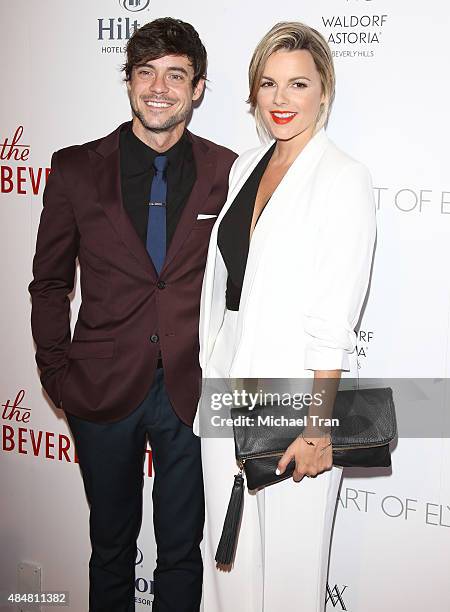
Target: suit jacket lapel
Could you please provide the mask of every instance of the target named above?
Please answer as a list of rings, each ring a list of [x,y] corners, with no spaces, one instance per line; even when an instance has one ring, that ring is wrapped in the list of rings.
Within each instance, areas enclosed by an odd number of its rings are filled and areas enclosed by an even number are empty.
[[[94,172],[99,202],[113,227],[127,248],[148,274],[156,276],[156,271],[152,261],[144,245],[135,230],[129,217],[124,208],[121,194],[119,136],[122,125],[113,132],[102,139],[89,152]]]
[[[190,232],[196,221],[198,212],[201,208],[211,191],[213,178],[215,174],[215,169],[217,161],[214,152],[209,148],[205,142],[188,131],[188,136],[192,143],[194,160],[196,168],[197,176],[193,189],[183,210],[167,252],[166,257],[161,273],[162,274],[171,263]]]

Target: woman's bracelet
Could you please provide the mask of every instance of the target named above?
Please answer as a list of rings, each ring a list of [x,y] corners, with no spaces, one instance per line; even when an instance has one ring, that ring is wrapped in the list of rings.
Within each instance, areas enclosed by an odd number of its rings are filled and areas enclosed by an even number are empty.
[[[330,442],[325,446],[321,448],[321,452],[322,452],[326,449],[332,445],[331,434],[330,437]]]
[[[303,433],[302,431],[301,436],[302,438],[308,445],[315,446],[317,445],[313,442],[304,438]],[[327,448],[332,445],[331,436],[331,434],[327,434],[330,435],[330,443],[320,449],[322,453],[326,448]]]
[[[301,436],[304,441],[309,445],[314,446],[316,446],[316,444],[311,441],[308,440],[304,438],[303,432],[302,430]]]

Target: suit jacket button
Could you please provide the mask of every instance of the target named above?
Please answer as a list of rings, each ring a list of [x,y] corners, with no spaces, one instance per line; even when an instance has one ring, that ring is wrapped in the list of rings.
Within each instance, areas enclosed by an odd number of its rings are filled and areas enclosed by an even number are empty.
[[[166,283],[164,281],[160,280],[159,282],[158,280],[157,287],[160,289],[164,289],[166,287]]]
[[[150,338],[150,341],[153,343],[157,343],[159,340],[159,336],[157,334],[153,334]]]

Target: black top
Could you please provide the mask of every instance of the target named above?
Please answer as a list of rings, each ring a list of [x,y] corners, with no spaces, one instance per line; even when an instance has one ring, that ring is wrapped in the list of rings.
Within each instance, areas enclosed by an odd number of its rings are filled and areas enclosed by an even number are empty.
[[[258,163],[242,187],[220,223],[218,230],[218,245],[228,272],[226,295],[226,309],[238,311],[249,249],[249,235],[256,197],[261,179],[272,156],[276,143],[274,143]],[[263,209],[257,219],[255,227],[262,213]]]
[[[121,187],[124,207],[130,218],[141,240],[146,244],[148,217],[148,205],[152,180],[154,175],[153,162],[155,157],[161,154],[151,148],[139,139],[133,132],[130,126],[121,130],[119,143],[120,153]],[[192,145],[185,131],[180,140],[163,154],[168,156],[167,177],[166,244],[168,249],[183,209],[193,188],[196,178],[196,169],[192,149]]]

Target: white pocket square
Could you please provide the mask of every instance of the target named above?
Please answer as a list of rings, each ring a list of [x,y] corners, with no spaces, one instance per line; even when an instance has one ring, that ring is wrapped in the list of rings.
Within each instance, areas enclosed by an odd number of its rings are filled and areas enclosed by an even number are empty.
[[[197,217],[197,220],[206,219],[215,218],[218,216],[215,214],[205,214],[199,213]]]

